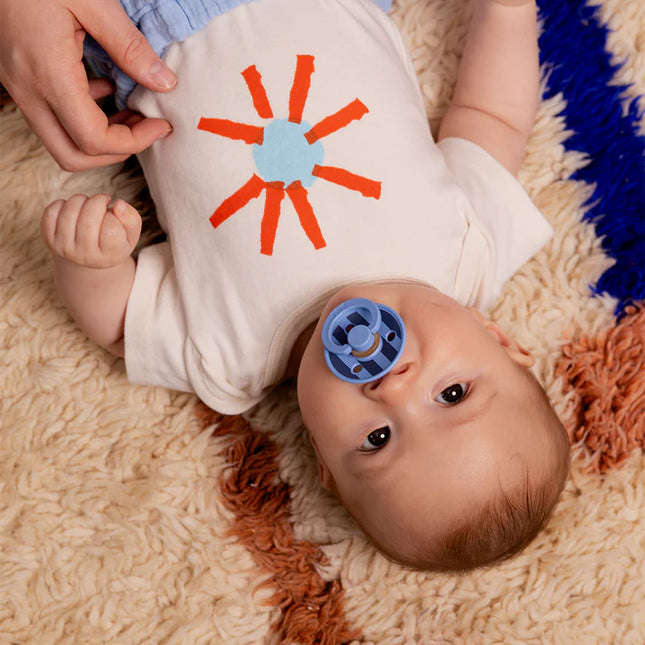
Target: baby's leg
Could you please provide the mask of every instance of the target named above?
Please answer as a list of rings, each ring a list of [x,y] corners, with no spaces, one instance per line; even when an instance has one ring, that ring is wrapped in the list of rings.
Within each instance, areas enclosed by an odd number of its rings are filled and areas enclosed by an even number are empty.
[[[55,282],[61,298],[73,317],[90,339],[115,354],[123,356],[123,341],[125,314],[136,266],[131,254],[139,238],[141,230],[141,218],[137,211],[123,200],[118,200],[110,208],[111,196],[100,194],[89,198],[85,195],[75,195],[66,200],[58,200],[49,205],[43,213],[41,224],[42,235],[53,256]]]

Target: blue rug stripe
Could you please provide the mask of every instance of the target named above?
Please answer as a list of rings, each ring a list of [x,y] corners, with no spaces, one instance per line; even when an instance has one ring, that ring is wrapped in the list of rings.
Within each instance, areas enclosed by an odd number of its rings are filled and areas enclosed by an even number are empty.
[[[567,129],[574,132],[564,144],[567,149],[584,153],[590,162],[571,177],[596,186],[584,218],[593,222],[605,252],[617,262],[602,275],[593,289],[598,293],[607,293],[619,299],[617,313],[621,314],[629,302],[645,299],[645,137],[638,134],[638,126],[643,114],[643,107],[635,99],[626,106],[625,85],[612,85],[618,66],[612,64],[607,48],[608,28],[597,18],[597,9],[588,5],[582,0],[537,0],[544,27],[540,40],[541,61],[549,71],[546,99],[562,92],[567,105],[563,113]]]

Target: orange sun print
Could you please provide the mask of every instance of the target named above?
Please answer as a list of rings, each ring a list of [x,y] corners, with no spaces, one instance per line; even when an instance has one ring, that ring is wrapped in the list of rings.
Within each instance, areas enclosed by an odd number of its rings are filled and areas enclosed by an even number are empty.
[[[365,197],[380,198],[381,183],[340,168],[322,165],[324,150],[320,140],[361,118],[370,111],[360,100],[355,99],[339,110],[311,126],[302,119],[314,69],[314,56],[298,55],[294,78],[290,92],[288,119],[275,119],[261,76],[254,64],[242,72],[258,117],[272,120],[263,127],[223,119],[201,117],[197,129],[235,140],[239,140],[253,147],[253,157],[257,170],[246,183],[223,201],[209,219],[214,229],[265,191],[265,201],[260,233],[260,253],[272,256],[281,210],[281,204],[286,194],[298,215],[300,224],[315,249],[324,248],[326,243],[309,199],[307,188],[318,178],[361,193]]]

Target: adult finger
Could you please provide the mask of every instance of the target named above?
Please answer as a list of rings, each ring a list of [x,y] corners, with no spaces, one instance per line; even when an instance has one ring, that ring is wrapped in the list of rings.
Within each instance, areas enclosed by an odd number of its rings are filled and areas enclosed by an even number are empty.
[[[93,78],[88,80],[89,90],[90,95],[93,100],[97,100],[111,95],[115,93],[115,85],[106,79]]]
[[[130,110],[123,110],[114,114],[113,114],[108,117],[108,122],[111,124],[121,124],[126,126],[131,127],[138,123],[144,119],[143,115],[139,113],[134,112]]]
[[[76,144],[81,152],[91,156],[106,155],[124,155],[135,154],[150,146],[155,140],[168,134],[171,130],[170,124],[162,119],[145,119],[131,127],[120,124],[110,124],[107,117],[91,97],[89,84],[83,66],[79,64],[68,71],[66,75],[51,87],[47,102],[66,131]],[[68,54],[71,59],[71,50]]]
[[[74,105],[55,103],[51,100],[49,104],[56,116],[82,152],[90,156],[109,155],[136,154],[147,148],[156,140],[168,135],[172,128],[166,120],[155,118],[145,118],[134,123],[130,126],[123,123],[111,123],[107,117],[91,98],[88,93],[78,98]]]
[[[121,162],[131,155],[130,153],[89,155],[81,151],[78,146],[67,132],[51,108],[46,103],[40,103],[20,106],[22,113],[29,126],[40,139],[45,147],[62,169],[72,172],[76,172],[92,168],[105,166]]]
[[[117,0],[94,0],[90,2],[78,0],[74,3],[74,14],[83,27],[102,46],[119,68],[140,84],[154,91],[168,91],[176,85],[177,77],[157,55],[143,35],[135,26]]]

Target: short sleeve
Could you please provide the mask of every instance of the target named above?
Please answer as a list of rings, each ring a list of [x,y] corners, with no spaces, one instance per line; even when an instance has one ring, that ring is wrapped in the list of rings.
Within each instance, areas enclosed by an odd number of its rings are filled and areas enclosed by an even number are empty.
[[[450,173],[463,192],[468,208],[469,230],[464,245],[463,256],[459,270],[472,286],[468,304],[485,309],[493,305],[505,282],[548,242],[553,234],[553,229],[531,200],[516,178],[484,149],[466,139],[446,138],[438,144]]]
[[[169,243],[161,243],[143,249],[138,258],[134,282],[128,302],[125,323],[125,360],[128,379],[133,383],[159,386],[181,391],[193,391],[188,378],[185,362],[185,350],[187,339],[186,324]]]

